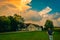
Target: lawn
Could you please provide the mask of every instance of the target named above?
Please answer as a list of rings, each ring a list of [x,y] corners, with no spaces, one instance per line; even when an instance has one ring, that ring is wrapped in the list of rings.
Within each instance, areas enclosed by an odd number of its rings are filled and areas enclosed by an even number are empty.
[[[48,40],[48,36],[46,32],[42,31],[44,32],[14,32],[4,33],[0,33],[0,40]],[[59,32],[55,32],[54,35],[54,40],[60,40],[60,33]]]

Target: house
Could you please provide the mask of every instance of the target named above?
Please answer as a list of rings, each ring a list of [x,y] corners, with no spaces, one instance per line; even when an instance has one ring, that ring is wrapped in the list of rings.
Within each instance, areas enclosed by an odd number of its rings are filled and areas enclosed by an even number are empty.
[[[27,28],[28,31],[34,31],[38,30],[34,25],[30,24]]]
[[[42,27],[38,25],[34,24],[27,24],[26,28],[24,28],[28,31],[42,31]]]
[[[21,26],[20,28],[21,25],[18,25],[18,30],[21,31],[42,31],[43,27],[36,24],[26,23],[28,24],[24,23],[24,24],[21,29]]]

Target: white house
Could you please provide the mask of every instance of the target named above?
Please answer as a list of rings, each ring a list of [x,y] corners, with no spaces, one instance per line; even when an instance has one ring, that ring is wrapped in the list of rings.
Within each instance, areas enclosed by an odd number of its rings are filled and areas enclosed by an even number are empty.
[[[36,26],[32,24],[30,24],[27,28],[28,31],[42,31],[42,28],[40,26]]]

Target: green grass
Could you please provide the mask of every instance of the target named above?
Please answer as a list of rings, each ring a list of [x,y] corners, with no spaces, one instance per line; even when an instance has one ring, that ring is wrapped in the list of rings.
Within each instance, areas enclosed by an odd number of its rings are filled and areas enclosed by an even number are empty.
[[[48,36],[46,32],[12,32],[8,33],[0,33],[0,40],[48,40]],[[55,32],[54,35],[54,40],[60,40],[59,36],[60,38],[60,36],[59,32]]]
[[[60,32],[55,32],[53,36],[54,38],[54,40],[60,40]]]

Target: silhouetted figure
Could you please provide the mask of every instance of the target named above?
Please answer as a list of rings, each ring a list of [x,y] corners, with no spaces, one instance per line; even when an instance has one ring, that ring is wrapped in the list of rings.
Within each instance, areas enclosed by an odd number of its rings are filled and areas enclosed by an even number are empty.
[[[53,31],[49,28],[48,27],[48,32],[49,40],[53,40]]]

